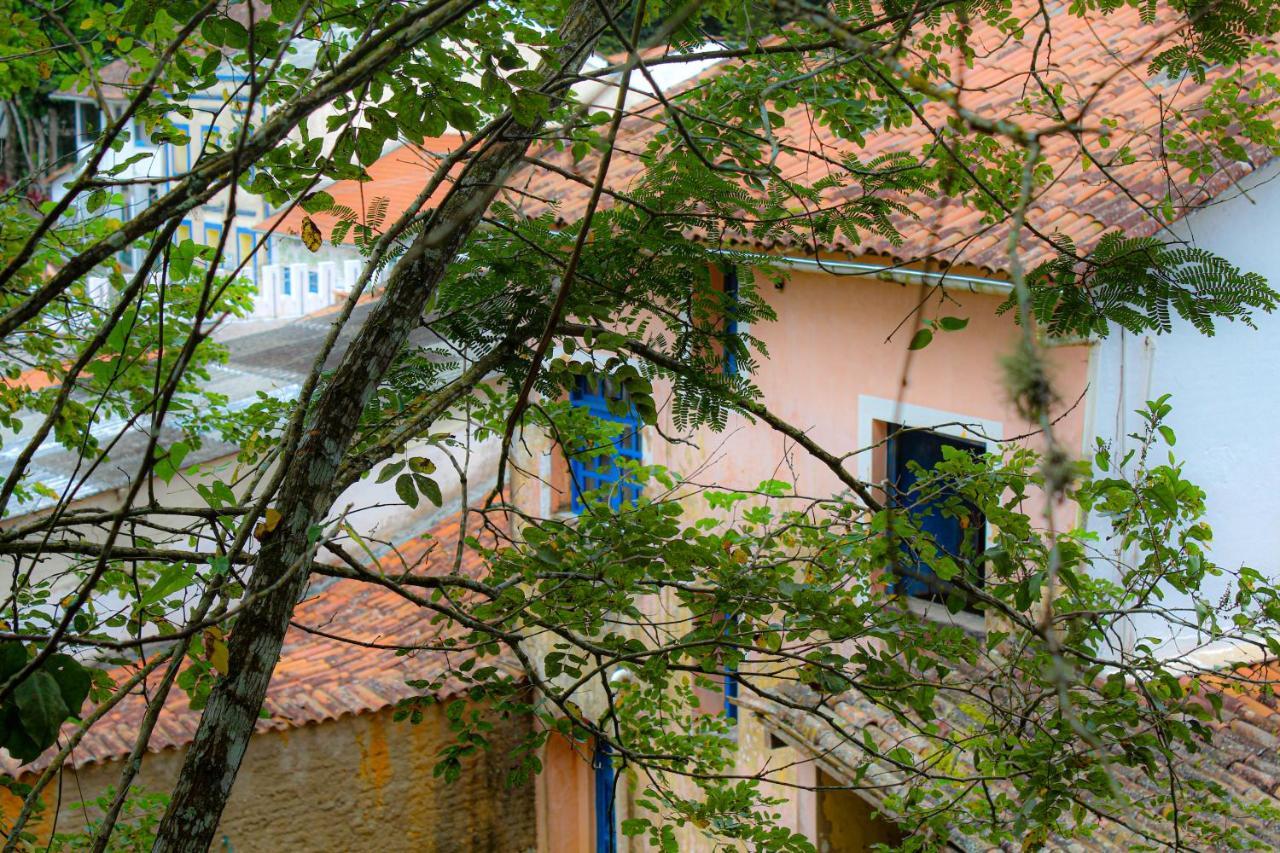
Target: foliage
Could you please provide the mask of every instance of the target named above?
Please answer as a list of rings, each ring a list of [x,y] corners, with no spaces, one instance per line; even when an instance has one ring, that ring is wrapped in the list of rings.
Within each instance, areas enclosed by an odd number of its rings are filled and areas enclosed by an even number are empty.
[[[78,718],[84,702],[90,692],[92,677],[82,664],[66,654],[53,654],[42,662],[19,686],[10,699],[0,706],[0,720],[4,721],[0,731],[5,736],[1,745],[13,757],[25,762],[36,758],[55,742],[62,724],[69,718]],[[10,679],[29,663],[27,650],[21,642],[7,641],[0,644],[0,678]]]
[[[1217,319],[1237,320],[1252,328],[1255,311],[1270,313],[1277,305],[1276,294],[1259,274],[1242,271],[1218,256],[1194,246],[1166,244],[1155,238],[1129,238],[1114,230],[1101,238],[1083,265],[1077,259],[1074,246],[1066,240],[1059,256],[1040,265],[1030,273],[1028,283],[1032,293],[1032,308],[1039,322],[1050,335],[1107,335],[1110,322],[1138,335],[1144,332],[1170,333],[1175,315],[1205,334],[1213,335]],[[1015,306],[1014,296],[1000,307],[1005,312]]]
[[[168,796],[136,788],[125,801],[111,838],[111,849],[123,853],[139,853],[150,850],[155,840],[159,821],[168,803]],[[94,836],[100,827],[101,819],[91,818],[92,810],[104,812],[109,808],[117,792],[114,788],[108,788],[103,795],[89,802],[73,803],[69,806],[71,811],[84,812],[86,819],[84,828],[81,832],[56,834],[51,849],[63,853],[74,853],[94,849]]]
[[[444,653],[450,664],[396,712],[414,723],[446,683],[467,689],[443,708],[452,735],[436,774],[458,779],[504,715],[533,722],[511,759],[513,785],[536,774],[549,737],[608,745],[634,809],[621,829],[665,850],[694,835],[769,850],[812,850],[812,841],[783,828],[771,771],[738,773],[734,723],[703,704],[731,676],[748,704],[806,714],[849,760],[848,788],[875,793],[912,848],[940,847],[955,837],[1029,847],[1088,834],[1092,818],[1141,811],[1187,845],[1248,844],[1210,813],[1268,815],[1206,782],[1175,803],[1182,758],[1210,737],[1216,696],[1160,650],[1160,634],[1117,640],[1134,616],[1276,656],[1280,597],[1260,571],[1213,564],[1202,492],[1154,448],[1174,441],[1166,399],[1149,403],[1133,455],[1100,445],[1093,460],[1074,461],[1054,435],[1052,382],[1039,337],[1173,330],[1176,316],[1201,333],[1275,309],[1277,295],[1262,278],[1168,234],[1174,222],[1251,164],[1279,153],[1274,4],[1078,0],[1049,7],[980,0],[929,3],[534,0],[530,2],[72,2],[50,7],[0,0],[5,182],[0,189],[0,427],[4,427],[0,554],[7,570],[0,662],[0,743],[19,761],[52,755],[61,726],[125,698],[141,651],[162,676],[143,704],[159,712],[173,686],[204,716],[171,799],[129,798],[136,766],[96,806],[110,817],[64,848],[207,845],[236,769],[262,698],[294,609],[313,579],[377,584],[415,603],[436,635],[402,654]],[[763,340],[789,273],[769,251],[894,255],[914,274],[948,268],[979,238],[1010,280],[1023,338],[1005,363],[1009,394],[1044,448],[1014,443],[986,455],[952,452],[913,487],[949,518],[982,512],[992,536],[953,553],[853,469],[860,448],[818,442],[832,424],[788,423],[755,377],[771,356]],[[220,393],[226,324],[251,312],[255,267],[281,250],[362,261],[364,271],[302,382],[246,401]],[[425,571],[386,572],[362,515],[375,507],[442,508],[455,484],[487,526]],[[629,437],[623,409],[689,470],[627,459],[574,517],[521,504],[518,486],[541,477],[540,458],[598,459]],[[834,480],[770,479],[755,486],[703,481],[708,448],[744,424],[774,430]],[[1079,162],[1135,210],[1084,246],[1048,233],[1038,199],[1065,176]],[[1097,80],[1047,74],[1056,32],[1119,22],[1154,39],[1141,58],[1099,53]],[[332,181],[362,182],[390,150],[422,163],[421,195],[404,210],[373,185],[360,204],[338,205]],[[934,568],[938,607],[981,612],[998,627],[981,636],[913,614],[891,584],[921,562]],[[69,97],[107,107],[105,122],[68,154],[23,140]],[[939,290],[901,325],[906,351],[975,330]],[[305,214],[299,233],[243,245],[229,239],[246,199]],[[617,114],[613,85],[646,83],[681,52],[723,62]],[[1010,97],[987,103],[965,77],[993,60],[995,44],[1027,59]],[[922,750],[849,727],[834,709],[852,695],[884,711]],[[1118,76],[1138,74],[1158,117],[1140,129],[1100,93]],[[566,399],[584,378],[612,390],[610,421]],[[499,449],[499,482],[481,497],[467,474],[485,446]],[[1052,509],[1070,502],[1107,525],[1108,548],[1096,529],[1060,528]],[[18,843],[53,773],[23,789],[23,814],[5,829]],[[1161,173],[1164,194],[1125,185],[1142,169]],[[595,47],[626,55],[611,69],[583,63]],[[193,216],[221,228],[215,241],[184,234]],[[1231,581],[1221,601],[1201,592],[1208,578]],[[466,550],[484,558],[478,577],[461,570]],[[71,457],[63,472],[39,464],[57,452]],[[1126,780],[1160,791],[1138,802]],[[634,505],[613,490],[642,488]]]

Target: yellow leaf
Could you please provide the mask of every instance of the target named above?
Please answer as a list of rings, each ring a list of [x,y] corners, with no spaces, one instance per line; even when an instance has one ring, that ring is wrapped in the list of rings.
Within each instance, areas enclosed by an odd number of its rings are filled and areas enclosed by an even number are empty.
[[[277,527],[282,517],[278,510],[270,508],[265,513],[264,520],[256,525],[253,532],[254,538],[260,541]]]
[[[226,675],[229,670],[229,656],[228,647],[222,631],[216,627],[211,627],[204,632],[206,655],[210,664],[219,674]]]
[[[52,72],[50,64],[46,61],[41,61],[38,65],[38,72],[41,79],[46,80],[50,79]]]
[[[319,228],[309,216],[303,218],[301,233],[302,240],[307,249],[313,253],[319,250],[323,241]]]

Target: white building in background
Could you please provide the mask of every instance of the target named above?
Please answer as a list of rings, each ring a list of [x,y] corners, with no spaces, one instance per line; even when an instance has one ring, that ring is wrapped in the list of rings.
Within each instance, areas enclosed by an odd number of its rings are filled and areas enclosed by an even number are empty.
[[[1211,555],[1214,562],[1230,570],[1246,565],[1273,577],[1280,575],[1280,442],[1276,437],[1280,422],[1280,312],[1256,317],[1257,330],[1243,324],[1219,321],[1215,336],[1206,336],[1178,319],[1171,334],[1137,336],[1119,329],[1093,347],[1090,420],[1092,434],[1112,443],[1116,459],[1137,444],[1130,435],[1141,430],[1141,421],[1134,412],[1148,401],[1169,393],[1172,412],[1168,422],[1176,434],[1175,454],[1183,466],[1184,476],[1204,489],[1213,536]],[[1211,251],[1247,271],[1263,274],[1274,289],[1280,289],[1280,245],[1277,234],[1280,212],[1280,160],[1263,167],[1171,227],[1164,239],[1179,238]],[[1228,594],[1229,577],[1205,577],[1200,594],[1212,602]],[[1199,647],[1194,633],[1186,631],[1170,640],[1172,653]],[[1138,637],[1156,631],[1155,616],[1133,626]],[[1188,597],[1167,588],[1164,606],[1189,603]],[[1165,462],[1167,452],[1160,448],[1153,462]],[[1226,650],[1209,648],[1205,654],[1211,658]]]
[[[265,264],[258,269],[258,294],[252,315],[252,319],[293,318],[321,311],[342,300],[353,288],[363,269],[363,262],[356,258],[336,260],[327,260],[309,263],[299,262]]]
[[[259,291],[252,320],[293,318],[332,306],[354,285],[362,265],[353,245],[326,248],[317,256],[302,250],[295,231],[275,231],[262,227],[282,213],[259,196],[240,188],[224,190],[191,212],[180,222],[175,237],[215,246],[227,229],[222,266],[228,271],[239,268]],[[165,193],[204,156],[228,146],[245,122],[250,103],[242,89],[246,79],[227,65],[216,74],[217,85],[186,100],[191,117],[173,111],[168,119],[190,139],[184,144],[151,142],[148,130],[135,120],[128,129],[130,138],[120,151],[107,153],[103,168],[133,160],[119,176],[139,182],[124,188],[124,206],[110,213],[127,219]],[[53,94],[63,132],[58,139],[58,152],[72,172],[85,160],[107,119],[94,93],[66,89]],[[100,70],[101,88],[109,114],[119,115],[130,101],[129,66],[120,60]],[[678,86],[709,65],[708,61],[659,63],[649,72],[663,90]],[[617,73],[578,86],[574,91],[580,101],[611,109],[616,100]],[[325,106],[307,117],[310,138],[325,138],[328,147],[338,134],[327,126],[331,108]],[[653,96],[648,82],[637,72],[628,106]],[[313,61],[315,43],[302,39],[300,51],[290,59],[295,65]],[[248,118],[250,125],[263,123],[270,111],[258,104]],[[141,250],[134,248],[121,253],[121,260],[130,267],[141,260]],[[592,57],[588,67],[599,70],[624,59]],[[384,146],[383,158],[393,155],[401,144],[393,141]],[[526,49],[525,61],[536,63],[536,55]],[[378,193],[377,184],[368,184],[370,194]]]

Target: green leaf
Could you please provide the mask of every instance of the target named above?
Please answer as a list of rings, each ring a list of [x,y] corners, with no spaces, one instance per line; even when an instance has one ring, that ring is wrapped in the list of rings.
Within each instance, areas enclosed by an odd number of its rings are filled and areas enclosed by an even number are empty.
[[[1168,426],[1163,424],[1158,426],[1158,429],[1165,441],[1170,447],[1176,444],[1176,436],[1173,430]]]
[[[173,277],[179,279],[185,279],[190,273],[197,251],[197,247],[193,240],[187,239],[172,246],[169,252],[170,271]]]
[[[52,675],[42,669],[35,672],[18,685],[13,694],[15,703],[19,711],[22,727],[41,750],[55,742],[61,724],[67,717],[69,712],[58,684]]]
[[[158,458],[153,467],[153,474],[166,483],[170,482],[177,473],[183,461],[191,448],[184,442],[179,441],[174,443],[167,452],[162,453]]]
[[[22,644],[14,639],[0,643],[0,683],[6,681],[21,669],[27,663],[28,657]]]
[[[414,475],[414,479],[417,485],[417,489],[429,499],[432,503],[438,507],[442,506],[442,495],[439,485],[432,479],[422,475]]]
[[[168,566],[153,585],[142,595],[141,602],[144,606],[158,603],[177,591],[186,587],[191,581],[194,575],[194,566],[179,563]]]
[[[945,331],[958,331],[964,329],[970,321],[966,318],[962,318],[947,316],[939,320],[937,325]]]
[[[922,328],[917,331],[913,337],[909,345],[909,350],[919,350],[929,345],[933,338],[933,333],[930,329]]]
[[[401,471],[405,465],[404,460],[386,465],[381,469],[376,480],[377,484],[385,483]]]
[[[363,128],[356,134],[356,151],[359,162],[364,166],[369,166],[378,160],[381,155],[384,137],[376,131],[370,128]]]
[[[323,191],[319,191],[308,194],[301,200],[300,205],[305,212],[312,214],[329,210],[334,206],[334,198],[328,193]]]
[[[54,654],[49,657],[44,667],[52,676],[59,686],[62,698],[71,715],[78,717],[82,706],[88,695],[92,682],[91,674],[86,668],[73,658],[64,654]]]
[[[123,314],[108,335],[106,343],[108,348],[118,352],[123,351],[137,321],[137,310],[130,310]]]
[[[650,820],[642,818],[632,818],[621,821],[621,830],[624,836],[637,836],[645,832],[650,825]]]
[[[12,757],[23,763],[33,760],[43,752],[43,748],[26,732],[21,723],[21,716],[17,707],[11,703],[3,707],[3,713],[0,717],[0,746],[4,747]]]
[[[417,508],[419,501],[418,494],[414,484],[412,475],[406,473],[401,475],[396,481],[395,486],[395,490],[400,499],[411,508]]]

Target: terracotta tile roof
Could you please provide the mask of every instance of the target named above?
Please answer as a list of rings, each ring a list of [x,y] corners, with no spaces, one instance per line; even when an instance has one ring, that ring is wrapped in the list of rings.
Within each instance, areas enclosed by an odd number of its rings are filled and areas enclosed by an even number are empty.
[[[406,145],[389,152],[366,169],[371,180],[367,182],[350,180],[338,181],[322,189],[334,198],[335,207],[344,207],[355,212],[355,223],[375,225],[394,222],[410,205],[427,184],[442,158],[461,143],[461,137],[451,134],[427,140],[421,146]],[[296,237],[300,235],[303,218],[307,215],[299,206],[264,220],[258,229]],[[333,210],[311,216],[327,242],[340,218]],[[427,201],[426,210],[443,200],[452,183],[446,179]],[[385,201],[385,217],[369,219],[371,208],[380,205]],[[353,229],[348,229],[343,242],[353,244],[356,235]]]
[[[436,699],[460,695],[466,685],[449,675],[471,655],[464,651],[419,651],[404,655],[383,646],[434,644],[456,632],[447,626],[430,624],[430,615],[410,601],[382,586],[353,580],[339,579],[317,585],[297,607],[264,703],[268,715],[257,723],[257,732],[287,729],[352,715],[379,711],[424,692],[406,685],[406,680],[443,680]],[[77,767],[127,756],[147,705],[140,687],[94,726],[77,747],[68,763]],[[400,544],[379,560],[384,572],[391,574],[452,572],[460,528],[460,515],[454,515],[434,527],[429,533]],[[193,738],[201,713],[190,709],[187,695],[175,686],[157,723],[148,748],[154,752],[187,744]],[[40,772],[57,750],[52,750],[23,768],[0,751],[0,773]],[[465,548],[460,572],[479,577],[485,567],[473,548]],[[483,540],[478,514],[470,514],[469,531]],[[133,668],[120,668],[111,673],[118,684],[129,677]],[[153,671],[148,686],[153,690],[161,675]]]
[[[1182,849],[1225,849],[1216,835],[1224,831],[1242,832],[1242,842],[1256,849],[1280,850],[1280,760],[1280,708],[1274,691],[1280,687],[1280,663],[1273,663],[1202,679],[1203,697],[1215,692],[1222,700],[1222,718],[1213,722],[1211,742],[1192,753],[1179,748],[1179,774],[1184,780],[1221,785],[1237,802],[1221,804],[1222,812],[1196,814],[1203,823],[1183,828]],[[985,668],[960,666],[955,672],[965,684],[963,690],[938,689],[933,706],[936,716],[928,725],[913,717],[901,717],[857,690],[825,701],[806,688],[784,688],[784,704],[746,697],[741,703],[761,714],[766,723],[815,757],[832,774],[881,809],[886,791],[905,792],[906,779],[898,770],[880,764],[860,779],[855,770],[867,760],[861,748],[805,708],[831,709],[850,738],[870,737],[882,752],[903,745],[919,758],[939,759],[935,746],[943,739],[959,743],[981,723],[981,709],[988,700],[995,705],[1002,701],[995,693],[1006,680]],[[1127,796],[1136,803],[1146,801],[1146,810],[1128,809],[1108,818],[1090,817],[1091,836],[1081,839],[1049,838],[1046,849],[1080,851],[1123,850],[1142,845],[1173,846],[1170,811],[1150,808],[1169,792],[1135,769],[1111,765],[1109,769]],[[957,834],[951,845],[969,851],[989,850],[991,846]],[[963,755],[954,767],[957,775],[973,771],[973,765]],[[1014,795],[1011,787],[993,784],[992,793]],[[1214,796],[1188,788],[1184,798]]]
[[[1103,160],[1126,146],[1133,156],[1132,163],[1112,162],[1106,167],[1114,182],[1099,169],[1082,166],[1079,146],[1068,136],[1057,135],[1046,142],[1045,157],[1056,177],[1039,191],[1028,220],[1043,236],[1063,235],[1086,247],[1105,231],[1120,228],[1137,235],[1158,233],[1162,226],[1148,211],[1162,201],[1169,186],[1178,187],[1174,213],[1181,215],[1212,200],[1268,157],[1253,151],[1254,163],[1224,163],[1213,179],[1189,186],[1180,168],[1165,169],[1161,148],[1166,129],[1194,114],[1210,88],[1189,80],[1149,79],[1139,70],[1115,73],[1119,67],[1142,69],[1155,47],[1176,35],[1173,24],[1143,25],[1138,9],[1127,7],[1088,21],[1063,13],[1066,0],[1055,0],[1047,5],[1054,27],[1050,47],[1041,46],[1038,66],[1047,82],[1063,84],[1068,105],[1093,95],[1090,117],[1117,119],[1110,148],[1102,149],[1093,138],[1089,152]],[[906,263],[929,256],[946,264],[1003,270],[1006,265],[1007,227],[989,221],[967,200],[930,198],[920,194],[901,198],[915,215],[896,218],[906,241],[897,247],[878,234],[863,231],[856,242],[843,233],[817,247],[818,251],[871,255]],[[835,159],[854,154],[864,163],[889,152],[924,152],[933,136],[920,124],[870,134],[862,146],[835,136],[829,127],[813,125],[803,103],[786,112],[778,166],[787,178],[812,184],[839,169],[813,152]],[[978,27],[971,40],[980,58],[956,80],[963,88],[961,103],[972,110],[1034,126],[1045,123],[1023,104],[1036,38],[1012,41],[992,28]],[[459,142],[452,135],[391,151],[368,168],[371,182],[339,181],[325,189],[363,222],[373,201],[386,199],[385,223],[394,221],[410,204],[432,173],[437,156]],[[561,224],[577,221],[586,206],[590,188],[532,164],[511,178],[511,199],[532,214],[554,205]],[[643,149],[661,126],[661,104],[648,100],[624,124],[607,183],[610,189],[624,193],[644,170]],[[755,249],[812,252],[816,247],[807,235],[764,241],[733,231],[716,238]],[[595,170],[594,157],[575,164],[567,152],[544,151],[539,156],[589,181]],[[259,227],[299,236],[304,212],[296,209],[269,219]],[[674,100],[727,67],[720,63],[667,93]],[[1034,259],[1050,252],[1045,241],[1028,235],[1023,244]],[[101,73],[110,86],[124,82],[123,67],[114,62]],[[327,240],[338,217],[325,213],[313,216]],[[1259,73],[1280,71],[1276,58],[1252,59]],[[860,190],[854,188],[825,197],[824,204],[844,203]],[[924,112],[934,126],[944,124],[947,116],[935,104]],[[1013,11],[1026,21],[1034,18],[1033,8],[1020,0]],[[428,209],[445,197],[447,183],[425,204]]]
[[[1190,80],[1150,80],[1142,70],[1158,46],[1175,34],[1173,25],[1145,26],[1136,7],[1085,20],[1066,14],[1063,0],[1047,4],[1054,25],[1051,50],[1041,49],[1038,65],[1048,83],[1064,85],[1068,116],[1075,98],[1080,102],[1097,91],[1086,123],[1095,128],[1102,117],[1119,121],[1106,150],[1093,139],[1089,151],[1104,162],[1124,145],[1133,153],[1134,163],[1107,165],[1121,190],[1097,168],[1084,168],[1076,141],[1060,134],[1046,140],[1044,154],[1056,177],[1040,191],[1027,218],[1043,235],[1063,234],[1084,247],[1107,230],[1122,228],[1134,234],[1154,234],[1162,226],[1146,211],[1159,204],[1169,186],[1178,186],[1182,196],[1173,200],[1179,215],[1209,201],[1258,164],[1226,163],[1213,180],[1189,187],[1181,168],[1165,171],[1160,146],[1177,110],[1190,119],[1209,91],[1211,81],[1201,86]],[[963,199],[937,199],[919,194],[897,198],[907,204],[918,219],[902,216],[895,218],[906,243],[897,247],[874,232],[862,232],[859,244],[840,234],[819,249],[909,261],[934,254],[949,263],[999,270],[1007,264],[1008,228],[986,222],[977,208]],[[842,170],[816,153],[835,159],[855,155],[864,164],[891,152],[923,153],[934,137],[921,123],[869,134],[863,146],[835,136],[830,127],[814,123],[802,96],[799,105],[785,112],[777,165],[784,177],[810,185]],[[1032,22],[1025,40],[1013,41],[989,27],[978,27],[971,42],[979,54],[974,67],[956,75],[962,106],[983,115],[1007,118],[1029,127],[1043,127],[1048,122],[1020,102],[1031,93],[1027,70],[1032,67],[1037,23]],[[596,167],[594,157],[575,164],[567,153],[545,152],[543,158],[588,180],[586,186],[532,165],[510,183],[533,198],[555,201],[560,222],[575,222],[585,209]],[[662,126],[661,106],[656,104],[625,121],[609,174],[608,189],[624,193],[643,171],[645,156],[662,157],[665,151],[645,152],[645,147]],[[733,231],[716,239],[762,249],[812,249],[812,237],[766,243]],[[826,206],[848,201],[862,191],[856,186],[824,196]],[[948,114],[934,104],[923,113],[934,127],[945,126]],[[1050,247],[1028,234],[1022,245],[1034,254],[1045,255]],[[1280,71],[1276,58],[1257,58],[1254,66],[1259,73]],[[1019,0],[1012,10],[1024,20],[1034,19],[1034,8]],[[719,65],[693,80],[690,89],[718,73]],[[534,212],[544,207],[535,200],[524,205]],[[1122,66],[1138,70],[1115,73]]]

